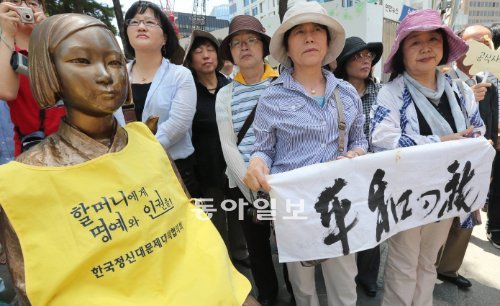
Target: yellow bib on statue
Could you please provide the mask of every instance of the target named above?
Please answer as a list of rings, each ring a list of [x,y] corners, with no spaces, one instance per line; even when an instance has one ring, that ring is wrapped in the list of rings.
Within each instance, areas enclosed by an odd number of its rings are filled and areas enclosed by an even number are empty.
[[[199,209],[190,203],[174,173],[163,148],[141,122],[126,125],[128,144],[122,151],[108,154],[81,164],[65,167],[36,167],[13,162],[0,167],[0,202],[19,238],[24,257],[27,295],[33,305],[180,305],[242,305],[251,288],[247,279],[235,270],[230,261],[224,244],[215,228]]]

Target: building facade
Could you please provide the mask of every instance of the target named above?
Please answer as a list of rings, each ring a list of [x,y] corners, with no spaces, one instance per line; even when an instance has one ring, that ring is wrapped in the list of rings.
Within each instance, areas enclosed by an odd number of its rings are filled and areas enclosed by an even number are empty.
[[[189,37],[192,31],[192,13],[174,12],[176,18],[176,22],[180,32],[182,38]],[[204,31],[210,32],[230,26],[228,20],[218,19],[213,16],[206,16],[205,23]]]
[[[218,19],[226,20],[230,20],[230,5],[228,4],[222,4],[214,7],[211,12],[210,15],[215,17]]]
[[[278,4],[279,0],[230,0],[230,12],[232,17],[239,15],[249,15],[254,16],[259,19],[272,16],[278,16]],[[288,0],[288,7],[292,7],[295,2],[295,0]]]
[[[500,0],[463,0],[463,5],[464,13],[468,15],[468,24],[478,24],[489,25],[500,22]]]

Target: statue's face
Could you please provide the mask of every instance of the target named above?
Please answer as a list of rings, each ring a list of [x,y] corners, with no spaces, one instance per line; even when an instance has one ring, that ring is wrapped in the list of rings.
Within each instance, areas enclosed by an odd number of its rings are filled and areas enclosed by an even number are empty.
[[[57,48],[54,53],[54,62],[60,81],[62,89],[62,96],[69,113],[76,112],[83,113],[89,116],[102,117],[111,114],[121,106],[127,97],[127,74],[124,57],[117,43],[110,33],[100,27],[94,26],[77,32],[64,40]]]

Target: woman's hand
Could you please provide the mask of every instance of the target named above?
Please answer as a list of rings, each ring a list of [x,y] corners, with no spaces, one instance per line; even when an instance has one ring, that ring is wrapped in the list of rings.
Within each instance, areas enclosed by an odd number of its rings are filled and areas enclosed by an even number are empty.
[[[21,21],[20,16],[16,9],[18,7],[12,3],[6,2],[2,2],[0,5],[0,27],[2,31],[4,38],[9,40],[13,40],[17,32],[17,28]]]
[[[478,102],[482,101],[485,97],[488,87],[492,86],[491,85],[491,83],[481,83],[471,86],[471,88],[474,94],[476,101],[477,102]]]
[[[243,179],[243,181],[247,187],[254,191],[258,191],[260,189],[264,189],[267,193],[271,189],[265,178],[265,175],[269,174],[269,169],[264,161],[261,158],[255,157],[250,160],[250,162],[247,171]]]
[[[471,134],[475,128],[472,126],[467,129],[463,131],[447,135],[440,137],[441,141],[444,142],[444,141],[457,140],[467,138],[467,135]]]
[[[41,10],[37,11],[34,12],[35,24],[36,25],[40,23],[46,19],[48,19],[47,18],[44,12],[40,9]]]
[[[345,155],[341,155],[337,157],[337,160],[346,158],[350,159],[363,155],[364,153],[357,150],[358,149],[352,149],[354,150],[347,151]]]

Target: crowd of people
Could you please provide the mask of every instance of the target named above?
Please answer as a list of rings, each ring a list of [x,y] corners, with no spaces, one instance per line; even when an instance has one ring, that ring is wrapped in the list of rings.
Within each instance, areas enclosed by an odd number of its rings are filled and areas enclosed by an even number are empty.
[[[103,23],[88,16],[69,14],[46,17],[42,0],[5,1],[0,2],[0,100],[0,140],[0,164],[15,158],[16,162],[0,167],[0,236],[20,305],[61,303],[83,297],[78,287],[91,285],[79,270],[91,259],[112,250],[112,246],[74,254],[79,259],[55,277],[54,285],[47,289],[39,278],[47,269],[37,267],[36,256],[51,254],[56,262],[63,253],[73,254],[77,235],[62,236],[68,241],[49,242],[51,234],[76,230],[68,225],[32,231],[25,224],[45,224],[34,217],[39,213],[49,220],[63,219],[65,200],[92,201],[92,196],[138,185],[171,195],[175,203],[201,202],[212,222],[204,223],[178,208],[161,225],[186,224],[184,246],[177,249],[186,258],[200,259],[188,262],[157,259],[159,271],[152,289],[140,286],[136,291],[127,286],[98,293],[110,296],[99,301],[124,301],[123,305],[138,303],[141,294],[154,293],[148,305],[197,301],[207,305],[273,305],[279,293],[278,279],[282,271],[289,294],[297,305],[319,305],[314,266],[321,266],[329,305],[356,305],[358,285],[370,297],[376,296],[380,259],[379,246],[353,254],[307,262],[289,262],[276,269],[270,240],[274,239],[272,222],[258,219],[253,201],[270,196],[266,176],[320,163],[412,146],[485,136],[496,150],[487,205],[487,235],[493,246],[500,250],[500,152],[499,136],[500,80],[488,71],[473,75],[464,60],[470,38],[498,50],[500,43],[500,26],[471,25],[456,33],[443,23],[439,12],[429,9],[409,13],[397,27],[395,41],[390,46],[346,36],[344,27],[315,1],[290,7],[271,38],[257,18],[245,15],[235,16],[230,22],[228,35],[220,39],[203,30],[194,30],[185,49],[181,47],[173,26],[161,8],[149,1],[136,1],[126,12],[123,34],[128,61]],[[384,272],[383,305],[433,305],[432,295],[436,277],[467,289],[472,283],[458,273],[474,226],[480,223],[479,212],[472,212],[464,222],[452,218],[402,231],[388,239],[388,256]],[[29,57],[29,77],[14,70],[10,63],[14,53]],[[388,54],[382,70],[391,76],[383,85],[373,75],[374,68],[384,52]],[[233,266],[249,267],[256,287],[251,292],[249,283]],[[23,23],[17,8],[31,8],[35,23]],[[24,180],[36,185],[13,191],[3,187],[6,183],[21,185]],[[121,105],[133,103],[135,119],[124,115]],[[183,294],[167,288],[170,282],[178,282]],[[241,204],[241,209],[226,209],[227,200]],[[280,65],[273,68],[266,59],[270,54]],[[197,289],[212,283],[214,288],[198,294]],[[140,279],[139,267],[126,275]],[[112,243],[133,244],[126,236]],[[187,275],[181,281],[171,271]],[[45,239],[42,246],[36,244],[37,239]],[[143,231],[156,232],[152,225]],[[33,216],[22,213],[28,208]]]

